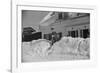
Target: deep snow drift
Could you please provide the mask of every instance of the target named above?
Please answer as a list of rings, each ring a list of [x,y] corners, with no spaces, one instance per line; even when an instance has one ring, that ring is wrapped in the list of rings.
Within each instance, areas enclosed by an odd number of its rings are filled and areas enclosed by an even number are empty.
[[[35,61],[42,61],[47,60],[45,61],[54,60],[67,60],[82,59],[89,59],[90,55],[90,40],[89,38],[85,39],[81,38],[76,38],[68,37],[64,37],[59,41],[57,42],[52,45],[51,46],[51,42],[47,40],[43,39],[35,40],[31,42],[23,42],[22,45],[22,62],[27,62],[32,61],[30,62]]]

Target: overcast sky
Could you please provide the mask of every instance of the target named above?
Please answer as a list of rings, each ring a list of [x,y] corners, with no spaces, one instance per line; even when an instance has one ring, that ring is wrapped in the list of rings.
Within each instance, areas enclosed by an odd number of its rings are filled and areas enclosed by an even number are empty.
[[[49,13],[45,11],[41,11],[27,10],[23,10],[22,13],[22,23],[23,27],[30,27],[30,26],[37,30],[38,28],[38,26],[40,22],[40,21]]]

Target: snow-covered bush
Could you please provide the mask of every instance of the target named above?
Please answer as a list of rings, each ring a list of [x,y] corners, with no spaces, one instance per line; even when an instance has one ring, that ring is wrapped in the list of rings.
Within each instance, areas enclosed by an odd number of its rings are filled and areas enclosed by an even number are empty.
[[[90,39],[89,38],[82,40],[79,44],[78,51],[79,49],[80,55],[86,56],[89,56],[90,52]]]
[[[65,54],[71,53],[75,53],[74,54],[78,52],[77,48],[78,44],[78,40],[77,42],[76,39],[69,37],[63,37],[60,41],[55,43],[52,47],[53,50],[54,48],[54,51],[52,52]],[[56,47],[57,47],[57,48],[56,49]]]
[[[48,40],[42,39],[38,39],[40,40],[32,41],[31,44],[31,48],[34,54],[41,56],[47,56],[49,51],[50,46],[50,42]]]
[[[90,48],[90,40],[88,37],[87,39],[79,38],[66,37],[62,37],[62,39],[60,41],[56,42],[51,46],[50,41],[44,39],[34,40],[31,42],[24,42],[23,45],[23,52],[24,54],[34,56],[34,55],[43,56],[41,57],[47,56],[52,54],[61,55],[74,55],[78,56],[76,55],[84,56],[88,56],[89,58],[90,52],[89,54],[90,50],[89,52]]]
[[[32,56],[33,54],[30,44],[32,43],[28,42],[23,42],[22,45],[22,52],[23,56],[29,55]]]
[[[58,42],[54,43],[54,44],[51,49],[54,50],[51,52],[58,54],[69,54],[80,55],[87,56],[88,55],[89,57],[89,43],[90,45],[89,41],[89,37],[88,39],[78,38],[66,37],[62,37],[62,39]]]

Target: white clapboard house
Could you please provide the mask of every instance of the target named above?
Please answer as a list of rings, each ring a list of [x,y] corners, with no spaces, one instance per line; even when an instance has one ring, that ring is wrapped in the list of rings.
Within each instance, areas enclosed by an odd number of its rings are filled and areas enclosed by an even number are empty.
[[[91,37],[89,36],[90,34],[90,14],[88,13],[82,13],[68,12],[49,12],[43,19],[40,23],[39,28],[42,33],[42,38],[45,39],[55,41],[53,42],[60,40],[62,36],[69,36],[74,38],[78,37],[85,38]]]

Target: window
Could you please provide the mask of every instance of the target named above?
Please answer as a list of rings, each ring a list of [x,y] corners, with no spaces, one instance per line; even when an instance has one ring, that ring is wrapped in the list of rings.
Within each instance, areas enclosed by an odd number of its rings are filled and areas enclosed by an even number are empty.
[[[83,29],[81,30],[80,31],[80,37],[84,38],[88,38],[90,35],[89,29]]]
[[[84,29],[83,32],[83,38],[88,38],[90,34],[89,33],[89,29]]]
[[[63,19],[63,16],[61,12],[59,13],[58,14],[58,19]]]
[[[75,37],[75,31],[71,31],[71,36],[74,37]]]
[[[81,28],[80,33],[80,37],[83,38],[83,30]]]
[[[78,30],[76,30],[75,33],[75,37],[78,37]]]

